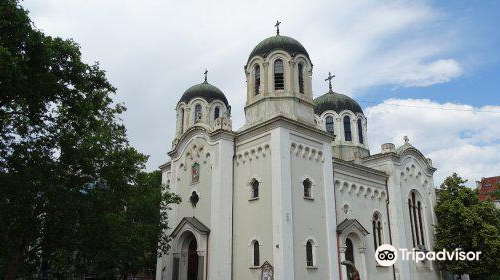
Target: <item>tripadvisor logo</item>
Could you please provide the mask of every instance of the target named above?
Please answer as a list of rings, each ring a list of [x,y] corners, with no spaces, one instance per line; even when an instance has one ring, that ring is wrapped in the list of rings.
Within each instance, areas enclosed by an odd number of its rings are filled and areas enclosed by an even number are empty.
[[[404,261],[414,261],[417,263],[427,260],[447,260],[466,261],[464,260],[473,261],[478,261],[480,256],[481,252],[466,252],[459,249],[452,251],[443,250],[438,252],[428,251],[430,252],[404,249],[399,249],[400,259]],[[390,244],[385,244],[378,247],[375,253],[375,258],[378,264],[382,266],[391,266],[397,261],[398,257],[398,250]]]

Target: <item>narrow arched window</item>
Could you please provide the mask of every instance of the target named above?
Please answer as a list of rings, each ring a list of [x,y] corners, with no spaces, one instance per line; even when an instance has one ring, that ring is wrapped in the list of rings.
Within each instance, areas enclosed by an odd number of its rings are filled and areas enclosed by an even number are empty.
[[[255,179],[253,179],[251,183],[251,198],[258,198],[259,196],[259,182]]]
[[[303,94],[304,92],[304,80],[303,69],[303,65],[304,64],[300,63],[298,65],[298,76],[299,92]]]
[[[357,124],[358,129],[359,143],[363,144],[364,142],[363,132],[362,121],[361,119],[358,119]]]
[[[184,108],[181,109],[180,124],[180,131],[181,135],[183,133],[184,125],[184,117],[185,113]]]
[[[260,66],[258,65],[257,64],[254,68],[254,75],[255,79],[254,90],[254,94],[256,95],[260,93],[260,78],[261,80],[260,73]]]
[[[253,243],[253,266],[257,267],[260,266],[260,252],[259,243],[256,239]]]
[[[343,120],[344,126],[345,141],[352,141],[351,123],[350,117],[349,116],[345,116]]]
[[[313,245],[311,241],[312,240],[308,240],[306,244],[306,264],[309,268],[310,267],[314,266],[313,251]]]
[[[195,123],[201,121],[202,117],[202,106],[198,104],[198,105],[195,106],[195,111],[194,118],[195,116],[194,121]]]
[[[214,120],[218,119],[220,116],[220,109],[219,107],[215,107],[214,112]]]
[[[327,116],[326,119],[326,131],[329,133],[334,134],[334,120],[332,116]]]
[[[310,180],[309,179],[305,179],[303,182],[304,198],[312,198],[311,187],[312,189],[312,184]]]
[[[274,89],[277,90],[283,90],[284,88],[284,70],[283,61],[280,59],[279,59],[274,62]]]
[[[425,246],[424,236],[423,221],[423,217],[422,213],[423,209],[422,203],[420,200],[420,196],[417,195],[416,191],[412,191],[409,199],[408,200],[409,214],[413,244],[414,247]]]
[[[372,222],[373,232],[374,245],[375,251],[381,244],[382,246],[382,227],[381,218],[379,214],[377,213],[376,212],[373,216]]]

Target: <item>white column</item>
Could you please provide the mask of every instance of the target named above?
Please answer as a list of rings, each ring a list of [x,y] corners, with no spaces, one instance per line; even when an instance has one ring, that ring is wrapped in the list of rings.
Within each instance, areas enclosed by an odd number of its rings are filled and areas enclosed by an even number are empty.
[[[359,248],[360,260],[360,269],[358,270],[360,273],[361,274],[360,277],[362,280],[369,280],[367,276],[366,261],[365,255],[366,249],[365,247],[361,247]]]
[[[230,139],[220,139],[218,147],[218,158],[214,158],[212,164],[211,205],[211,219],[208,255],[208,270],[207,275],[208,279],[231,280],[232,252],[232,207],[233,177],[232,173],[233,169],[233,141]]]
[[[292,202],[291,179],[290,154],[290,136],[289,131],[282,127],[278,127],[271,132],[271,147],[272,169],[272,194],[273,208],[272,212],[273,218],[273,255],[275,280],[294,280],[294,266],[293,243],[293,223]]]
[[[345,265],[341,265],[341,280],[347,280],[347,267]],[[341,262],[345,261],[345,253],[347,249],[345,246],[343,246],[339,248]],[[330,278],[333,279],[337,279],[335,278]]]
[[[324,182],[326,215],[327,229],[327,233],[329,265],[329,279],[336,279],[338,276],[338,257],[336,248],[337,240],[336,225],[337,225],[335,208],[336,209],[334,189],[334,182],[333,165],[331,144],[328,142],[323,144],[323,151],[324,159],[323,168]]]

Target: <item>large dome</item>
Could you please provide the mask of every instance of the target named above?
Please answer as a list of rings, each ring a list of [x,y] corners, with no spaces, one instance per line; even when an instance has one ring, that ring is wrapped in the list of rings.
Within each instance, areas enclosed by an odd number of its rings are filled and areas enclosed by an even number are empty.
[[[363,113],[363,112],[359,104],[353,99],[346,95],[337,93],[331,91],[325,94],[314,99],[315,108],[314,109],[316,115],[321,115],[324,111],[332,110],[338,113],[342,112],[343,110],[347,110],[351,111],[356,114],[357,113]]]
[[[290,53],[291,55],[302,54],[310,58],[306,50],[302,44],[296,40],[290,37],[286,36],[277,35],[268,38],[259,43],[253,50],[250,55],[248,60],[257,55],[264,57],[271,52],[278,49],[284,50]]]
[[[219,100],[225,103],[228,108],[229,106],[227,99],[222,91],[218,88],[212,85],[205,81],[200,84],[194,85],[187,89],[182,96],[179,102],[184,101],[182,102],[189,103],[193,99],[197,97],[203,98],[208,102],[215,100]]]

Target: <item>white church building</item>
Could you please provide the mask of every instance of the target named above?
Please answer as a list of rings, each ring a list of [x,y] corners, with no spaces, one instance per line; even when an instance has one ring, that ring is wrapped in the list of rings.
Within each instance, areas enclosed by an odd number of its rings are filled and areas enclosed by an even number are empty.
[[[176,131],[168,161],[160,167],[164,185],[182,197],[182,203],[173,206],[168,213],[170,229],[165,234],[172,236],[171,249],[158,260],[156,280],[253,280],[260,279],[293,280],[357,279],[366,280],[427,280],[440,279],[440,271],[434,261],[415,262],[398,260],[392,267],[379,266],[375,259],[375,249],[382,244],[391,244],[395,247],[428,251],[433,249],[433,226],[436,220],[433,210],[436,199],[433,177],[435,170],[431,160],[427,158],[405,138],[405,144],[397,148],[391,143],[384,144],[377,153],[369,150],[366,118],[360,105],[350,97],[332,91],[331,78],[329,91],[315,99],[312,91],[313,65],[305,48],[297,40],[278,34],[262,41],[251,52],[245,66],[247,93],[244,110],[246,122],[239,130],[232,130],[231,108],[223,92],[206,80],[187,89],[178,102],[176,109]]]

